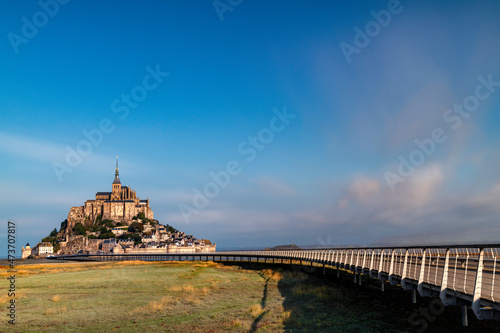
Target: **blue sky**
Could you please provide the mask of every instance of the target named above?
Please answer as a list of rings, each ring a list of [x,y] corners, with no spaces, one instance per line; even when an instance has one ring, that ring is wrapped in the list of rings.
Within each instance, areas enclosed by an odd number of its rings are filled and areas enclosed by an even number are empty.
[[[110,190],[114,174],[115,155],[119,155],[121,183],[132,187],[143,200],[149,197],[156,219],[193,235],[215,241],[220,248],[250,248],[292,243],[319,245],[390,243],[447,243],[499,241],[500,233],[499,109],[500,97],[500,39],[499,2],[452,1],[259,1],[219,2],[232,9],[219,14],[212,1],[91,1],[47,2],[49,16],[38,2],[6,1],[0,13],[0,111],[0,220],[17,222],[19,246],[39,241],[66,218],[71,206],[78,206],[98,192]],[[200,209],[192,203],[197,189],[201,192],[213,181],[209,174],[224,171],[229,161],[236,161],[240,170]],[[81,161],[69,167],[67,161],[68,149],[86,148],[84,131],[95,131],[103,121],[113,128],[95,137],[90,153],[80,154]],[[436,129],[447,139],[429,144]],[[409,172],[401,174],[401,160],[410,161]],[[454,106],[466,103],[472,111],[453,111]],[[285,112],[291,116],[284,122],[274,118]],[[128,95],[136,96],[129,106],[121,98]],[[58,177],[53,165],[67,166]],[[427,154],[414,142],[427,142]],[[191,207],[197,214],[183,213],[182,207]],[[252,148],[251,136],[263,141]],[[357,50],[346,56],[345,44]],[[155,81],[150,72],[160,72]],[[0,234],[6,240],[6,227]]]

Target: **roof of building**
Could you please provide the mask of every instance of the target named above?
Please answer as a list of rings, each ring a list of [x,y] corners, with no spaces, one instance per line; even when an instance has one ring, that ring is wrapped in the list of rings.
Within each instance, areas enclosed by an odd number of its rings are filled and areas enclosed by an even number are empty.
[[[112,192],[97,192],[96,195],[108,195],[112,194]]]
[[[129,238],[127,239],[119,239],[116,241],[121,242],[133,242],[134,240]]]

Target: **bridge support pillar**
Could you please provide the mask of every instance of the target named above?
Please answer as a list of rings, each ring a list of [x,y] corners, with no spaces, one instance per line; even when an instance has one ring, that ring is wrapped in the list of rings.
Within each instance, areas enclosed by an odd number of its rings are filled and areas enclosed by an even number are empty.
[[[359,273],[358,280],[358,285],[361,286],[362,284],[361,277],[361,273]]]
[[[323,275],[325,275],[326,274],[325,269],[325,264],[323,264]]]
[[[355,285],[357,283],[356,276],[356,272],[355,270],[353,274],[353,279]]]
[[[340,274],[339,266],[336,267],[337,269],[336,273],[337,277],[338,279],[339,277],[339,272]]]
[[[384,292],[385,290],[385,281],[383,280],[381,280],[381,292]]]
[[[468,316],[467,307],[468,306],[465,305],[461,306],[462,312],[462,326],[468,327]]]
[[[416,289],[412,289],[412,304],[416,304],[417,302],[417,291]]]

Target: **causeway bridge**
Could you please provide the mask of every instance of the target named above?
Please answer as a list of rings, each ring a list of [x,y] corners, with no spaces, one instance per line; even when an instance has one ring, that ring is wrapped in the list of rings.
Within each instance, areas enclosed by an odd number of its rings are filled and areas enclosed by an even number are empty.
[[[478,244],[471,245],[380,247],[313,249],[274,251],[230,251],[203,253],[119,254],[83,254],[48,257],[53,260],[106,261],[141,260],[146,261],[181,261],[185,260],[275,263],[322,267],[325,274],[325,266],[335,269],[338,278],[341,268],[353,274],[353,282],[361,285],[361,276],[380,280],[382,292],[386,283],[412,291],[412,300],[415,304],[417,292],[423,297],[439,297],[445,306],[462,306],[462,324],[467,326],[467,309],[469,305],[478,319],[500,320],[500,244]]]

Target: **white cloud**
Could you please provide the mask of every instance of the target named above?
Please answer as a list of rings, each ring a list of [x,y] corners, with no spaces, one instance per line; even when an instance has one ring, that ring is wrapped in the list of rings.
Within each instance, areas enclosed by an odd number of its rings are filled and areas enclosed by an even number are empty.
[[[45,162],[51,162],[60,159],[64,157],[64,147],[61,145],[48,142],[43,140],[13,135],[4,132],[0,132],[0,142],[3,142],[0,146],[0,152],[34,160]]]

